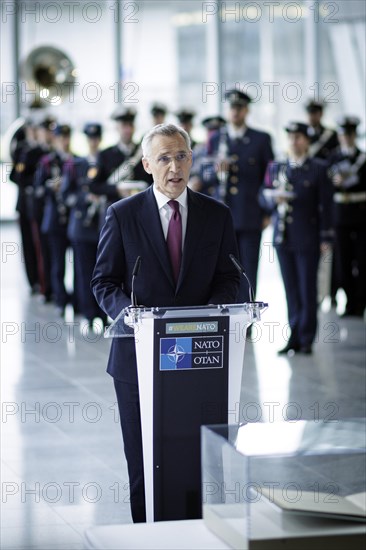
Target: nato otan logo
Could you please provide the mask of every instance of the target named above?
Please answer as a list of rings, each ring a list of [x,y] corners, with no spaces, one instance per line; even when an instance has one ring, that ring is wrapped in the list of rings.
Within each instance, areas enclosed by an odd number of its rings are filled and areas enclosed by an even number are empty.
[[[201,336],[195,337],[162,338],[160,341],[160,371],[208,368],[223,368],[223,336]]]

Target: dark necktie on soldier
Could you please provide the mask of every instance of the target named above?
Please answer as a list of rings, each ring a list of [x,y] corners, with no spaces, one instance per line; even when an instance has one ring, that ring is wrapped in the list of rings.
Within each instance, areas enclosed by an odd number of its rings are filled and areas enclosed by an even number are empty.
[[[175,281],[177,283],[179,275],[181,263],[182,253],[182,222],[180,213],[179,208],[179,202],[171,199],[168,203],[169,207],[173,210],[169,223],[167,237],[167,244],[168,248]]]

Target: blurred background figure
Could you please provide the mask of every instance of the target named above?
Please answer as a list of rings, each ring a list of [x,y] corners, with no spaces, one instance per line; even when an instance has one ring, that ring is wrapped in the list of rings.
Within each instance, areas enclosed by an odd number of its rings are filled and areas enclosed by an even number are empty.
[[[322,122],[323,117],[326,104],[322,101],[309,100],[305,106],[308,118],[310,142],[309,153],[309,157],[322,159],[328,162],[330,157],[339,144],[336,130],[325,127]],[[330,297],[331,306],[336,307],[336,295],[341,283],[337,275],[335,249],[324,251],[321,255],[319,263],[318,278],[318,303],[321,304],[326,297]]]
[[[216,157],[215,172],[211,171],[204,178],[208,187],[217,187],[218,197],[229,206],[233,216],[240,256],[240,260],[252,284],[254,293],[256,292],[260,246],[262,231],[269,223],[269,219],[259,204],[258,195],[268,164],[273,158],[271,139],[269,134],[247,126],[247,118],[251,99],[248,94],[236,89],[227,90],[225,97],[229,105],[227,117],[228,124],[212,134],[208,141],[208,151]],[[240,302],[249,301],[248,285],[243,277],[241,284],[238,298]]]
[[[175,113],[176,119],[177,117],[178,125],[181,127],[187,132],[190,137],[191,141],[191,148],[193,151],[196,145],[196,141],[192,137],[193,121],[196,115],[195,111],[185,108],[181,108]]]
[[[12,167],[10,175],[10,180],[14,182],[18,187],[18,196],[16,206],[21,237],[22,248],[24,260],[24,265],[31,293],[37,293],[40,289],[40,276],[38,272],[37,259],[37,244],[33,236],[33,229],[32,225],[33,213],[33,197],[34,191],[33,184],[33,180],[38,161],[44,152],[37,142],[36,126],[32,118],[28,117],[24,125],[19,128],[14,135],[11,146]]]
[[[346,293],[347,301],[344,315],[362,317],[366,306],[366,155],[356,146],[357,128],[361,120],[354,116],[343,116],[338,119],[338,137],[340,145],[333,153],[329,160],[331,167],[330,171],[334,188],[334,209],[333,207],[335,229],[336,265],[338,278],[340,285]]]
[[[78,282],[77,290],[78,294],[77,301],[79,305],[80,312],[86,319],[91,329],[94,321],[97,317],[105,325],[107,320],[105,314],[99,307],[90,288],[90,283],[95,263],[100,226],[100,209],[102,205],[101,196],[90,192],[90,184],[96,177],[98,170],[98,164],[100,156],[100,146],[102,138],[102,126],[98,123],[87,123],[84,128],[84,132],[88,145],[88,155],[84,158],[76,159],[75,162],[67,163],[65,167],[62,189],[63,199],[70,208],[70,215],[67,234],[73,249],[76,278]]]
[[[156,102],[155,101],[152,106],[150,111],[152,119],[152,126],[154,126],[159,124],[163,124],[165,121],[167,113],[167,108],[164,104]]]
[[[300,122],[292,122],[285,129],[288,134],[289,152],[287,161],[274,161],[268,167],[260,197],[261,203],[273,214],[274,228],[273,243],[276,249],[286,294],[288,317],[291,333],[288,343],[283,349],[279,350],[278,354],[295,353],[311,354],[317,326],[317,274],[320,249],[329,247],[333,237],[332,222],[331,189],[327,174],[326,162],[309,157],[310,139],[308,133],[308,125]]]
[[[216,159],[215,155],[212,155],[209,146],[210,139],[214,132],[225,126],[226,122],[224,118],[219,115],[206,117],[201,123],[206,131],[206,138],[204,142],[196,145],[193,151],[193,163],[191,171],[191,175],[189,183],[189,187],[194,190],[218,199],[218,190],[216,185],[212,185],[212,180],[215,175],[215,167]]]
[[[322,124],[322,120],[326,104],[321,101],[309,100],[305,106],[308,119],[310,144],[309,153],[310,157],[325,159],[326,160],[332,152],[338,145],[338,140],[336,131],[326,127]]]
[[[70,149],[71,127],[66,124],[59,124],[54,129],[55,142],[53,151],[42,157],[35,176],[35,192],[37,197],[44,200],[44,209],[40,228],[42,234],[46,236],[50,261],[50,273],[52,294],[60,316],[64,315],[66,305],[70,303],[73,305],[75,314],[78,310],[76,286],[77,282],[74,271],[74,291],[70,295],[65,287],[66,254],[70,244],[67,235],[67,230],[69,215],[69,209],[63,198],[61,189],[62,178],[66,163],[69,165],[74,163],[76,159]]]
[[[134,109],[119,105],[113,113],[111,118],[115,121],[119,139],[118,143],[101,151],[99,155],[97,164],[89,185],[90,195],[90,200],[95,200],[100,202],[98,209],[100,222],[99,221],[100,228],[104,222],[106,211],[110,204],[118,200],[144,188],[152,182],[151,176],[146,173],[142,164],[142,151],[140,145],[133,140],[135,129],[135,120],[137,113]]]

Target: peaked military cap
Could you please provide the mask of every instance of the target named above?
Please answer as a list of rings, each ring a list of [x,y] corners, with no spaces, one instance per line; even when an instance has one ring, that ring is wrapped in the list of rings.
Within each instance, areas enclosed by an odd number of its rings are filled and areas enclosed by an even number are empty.
[[[57,124],[53,131],[56,136],[70,136],[71,132],[71,128],[69,125],[65,124],[59,124],[58,126]]]
[[[232,90],[229,90],[225,93],[225,97],[229,102],[231,106],[247,106],[252,100],[252,98],[247,94],[237,89],[230,89]]]
[[[214,116],[208,117],[203,120],[202,121],[202,125],[208,130],[216,130],[220,128],[226,124],[226,122],[224,118],[218,115]]]
[[[188,109],[183,108],[185,109],[181,109],[175,113],[175,115],[181,124],[182,123],[186,123],[191,122],[194,117],[196,113],[192,110]]]
[[[285,129],[287,133],[300,133],[306,136],[307,137],[309,137],[309,127],[307,124],[300,122],[290,122]]]
[[[101,137],[102,135],[102,126],[98,123],[87,123],[84,127],[83,131],[87,136],[91,138],[95,137]]]
[[[113,113],[112,112],[111,118],[116,121],[130,122],[133,123],[137,114],[135,109],[121,105],[117,107]]]
[[[347,116],[346,115],[339,117],[337,120],[338,131],[344,133],[346,133],[351,132],[351,133],[355,132],[357,127],[360,123],[360,119],[358,117],[354,116]]]

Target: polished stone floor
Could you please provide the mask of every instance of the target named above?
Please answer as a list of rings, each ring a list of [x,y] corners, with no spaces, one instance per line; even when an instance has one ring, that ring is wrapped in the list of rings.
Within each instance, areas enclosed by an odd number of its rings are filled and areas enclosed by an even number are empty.
[[[2,404],[1,429],[2,488],[1,511],[1,549],[83,549],[83,533],[88,526],[131,522],[128,501],[127,473],[112,382],[105,370],[110,342],[97,331],[93,333],[87,331],[80,318],[67,311],[65,319],[60,319],[52,305],[44,305],[37,296],[29,296],[22,263],[17,226],[5,223],[1,228],[2,249],[1,262],[1,296],[2,362],[1,392]],[[333,309],[327,310],[326,303],[319,315],[319,332],[312,356],[277,357],[276,350],[284,345],[286,332],[286,309],[283,289],[273,251],[269,245],[270,236],[267,231],[264,236],[259,278],[258,298],[270,304],[259,325],[255,325],[247,345],[242,388],[242,405],[232,412],[232,420],[312,419],[322,421],[335,421],[344,417],[365,417],[365,323],[360,319],[340,318]],[[340,294],[339,313],[342,308],[342,298]]]

